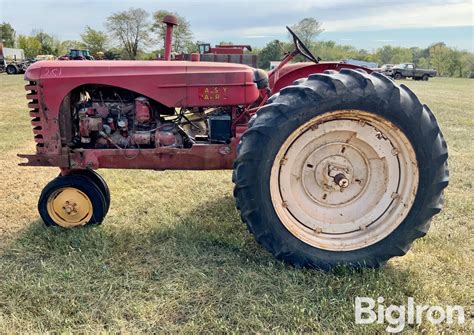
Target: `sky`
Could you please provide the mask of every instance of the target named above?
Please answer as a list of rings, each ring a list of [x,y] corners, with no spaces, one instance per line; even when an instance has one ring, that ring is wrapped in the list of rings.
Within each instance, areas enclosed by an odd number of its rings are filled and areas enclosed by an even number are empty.
[[[473,29],[474,25],[474,0],[381,0],[377,1],[359,0],[173,0],[76,0],[72,1],[48,0],[32,0],[26,1],[0,0],[0,20],[11,24],[18,34],[29,34],[36,29],[40,29],[61,39],[80,39],[80,34],[87,24],[95,29],[104,30],[103,24],[108,16],[115,12],[127,9],[131,7],[142,8],[151,13],[162,8],[177,13],[189,21],[196,40],[217,43],[221,41],[230,41],[236,44],[248,44],[259,47],[274,39],[286,40],[288,36],[285,29],[285,25],[291,25],[306,17],[313,17],[321,22],[325,31],[318,36],[318,40],[333,40],[338,43],[351,45],[371,51],[384,45],[411,46],[426,47],[435,42],[443,41],[449,46],[474,51]]]

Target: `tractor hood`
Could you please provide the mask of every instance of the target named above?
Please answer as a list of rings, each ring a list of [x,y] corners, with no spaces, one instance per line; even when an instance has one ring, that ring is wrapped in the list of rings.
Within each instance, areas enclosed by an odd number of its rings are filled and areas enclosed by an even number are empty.
[[[248,105],[255,101],[260,94],[254,81],[254,73],[251,67],[239,64],[204,62],[174,61],[40,61],[31,65],[25,73],[25,80],[36,82],[41,88],[43,101],[50,110],[57,110],[64,97],[76,87],[87,84],[95,84],[115,86],[130,90],[155,100],[169,107],[182,107]]]

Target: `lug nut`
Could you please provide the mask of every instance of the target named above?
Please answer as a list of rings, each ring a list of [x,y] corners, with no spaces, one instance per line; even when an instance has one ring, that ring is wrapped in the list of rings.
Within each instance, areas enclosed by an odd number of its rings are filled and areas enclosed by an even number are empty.
[[[340,173],[334,177],[334,179],[335,183],[342,188],[344,188],[348,187],[349,183],[349,181],[345,176],[344,174]]]

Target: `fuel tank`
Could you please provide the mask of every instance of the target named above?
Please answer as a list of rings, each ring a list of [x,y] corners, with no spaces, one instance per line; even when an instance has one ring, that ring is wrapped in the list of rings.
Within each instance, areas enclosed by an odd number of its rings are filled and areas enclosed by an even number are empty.
[[[41,88],[43,103],[51,110],[57,110],[65,96],[76,87],[86,84],[95,84],[115,86],[130,90],[157,101],[169,107],[193,107],[247,105],[257,100],[259,93],[258,89],[253,80],[253,69],[247,65],[226,63],[180,61],[41,61],[31,65],[25,73],[25,80],[36,82]]]

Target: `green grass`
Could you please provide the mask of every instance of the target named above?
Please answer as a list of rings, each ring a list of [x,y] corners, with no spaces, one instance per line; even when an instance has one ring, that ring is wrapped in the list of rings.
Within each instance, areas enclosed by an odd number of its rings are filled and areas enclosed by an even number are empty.
[[[387,325],[355,325],[353,301],[356,296],[384,297],[386,304],[404,304],[410,295],[420,304],[447,305],[460,304],[466,308],[467,324],[450,328],[445,324],[438,328],[426,322],[406,329],[413,333],[444,331],[456,333],[474,331],[469,315],[472,311],[473,281],[472,252],[473,238],[474,113],[473,108],[474,80],[436,78],[427,82],[404,81],[436,114],[449,145],[451,182],[446,192],[446,209],[434,219],[429,235],[417,241],[406,256],[392,260],[381,270],[350,271],[343,269],[330,273],[292,268],[277,261],[255,242],[240,220],[232,198],[231,171],[164,172],[113,170],[100,171],[112,190],[112,206],[104,224],[98,228],[70,230],[45,229],[36,211],[36,204],[41,188],[59,172],[53,168],[17,167],[16,152],[27,153],[34,149],[21,76],[0,75],[0,163],[1,167],[0,228],[0,333],[23,332],[200,332],[262,332],[381,333]]]

